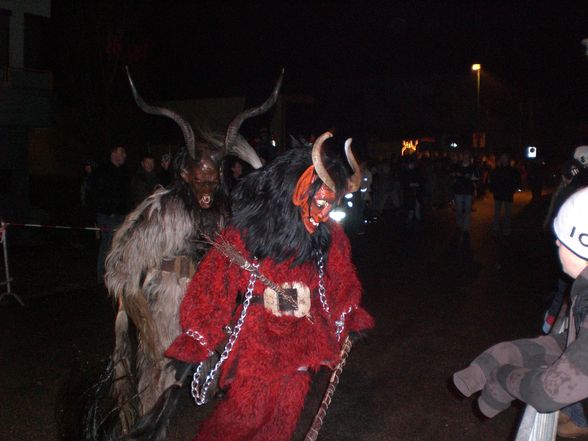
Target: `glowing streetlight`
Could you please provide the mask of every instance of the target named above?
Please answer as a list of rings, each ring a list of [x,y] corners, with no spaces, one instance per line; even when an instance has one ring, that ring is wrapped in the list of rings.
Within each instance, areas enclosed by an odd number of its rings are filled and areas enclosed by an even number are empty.
[[[479,116],[480,110],[480,80],[481,64],[475,63],[477,64],[472,64],[471,69],[476,72],[477,78],[477,110]]]

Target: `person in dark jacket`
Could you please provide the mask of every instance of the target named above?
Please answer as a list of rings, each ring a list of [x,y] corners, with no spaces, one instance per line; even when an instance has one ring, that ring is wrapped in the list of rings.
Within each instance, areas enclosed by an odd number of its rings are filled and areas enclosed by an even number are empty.
[[[451,174],[453,181],[454,198],[456,214],[456,221],[458,229],[457,234],[457,242],[461,244],[467,250],[470,245],[470,225],[473,197],[475,190],[475,183],[478,179],[478,174],[475,166],[474,166],[471,152],[466,150],[462,154],[461,161],[452,167]]]
[[[102,285],[104,274],[104,262],[111,243],[114,232],[122,223],[127,213],[131,210],[130,177],[125,165],[126,157],[126,150],[124,146],[118,145],[111,149],[109,160],[97,168],[93,180],[94,199],[96,206],[96,222],[101,231],[101,240],[98,254],[97,271],[97,283]]]
[[[513,198],[514,194],[520,187],[520,174],[516,169],[510,166],[510,157],[506,154],[502,154],[499,158],[497,166],[490,176],[490,188],[494,197],[494,217],[492,229],[493,234],[497,237],[501,235],[508,237],[511,232],[511,218]]]
[[[171,158],[171,153],[167,153],[162,155],[160,164],[161,168],[157,175],[159,180],[159,184],[165,188],[166,188],[172,184],[173,176]]]
[[[423,180],[416,163],[416,154],[403,157],[405,160],[400,173],[400,183],[403,195],[404,204],[407,211],[407,227],[409,230],[417,228],[418,224],[421,220],[422,196]]]
[[[139,168],[133,177],[131,183],[131,190],[134,206],[138,206],[142,201],[152,194],[156,186],[160,185],[160,181],[155,170],[155,158],[149,154],[145,154],[141,160]]]

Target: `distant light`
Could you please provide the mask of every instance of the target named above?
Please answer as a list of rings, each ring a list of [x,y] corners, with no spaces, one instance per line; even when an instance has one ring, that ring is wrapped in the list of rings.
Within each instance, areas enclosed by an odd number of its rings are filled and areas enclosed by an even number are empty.
[[[416,153],[417,147],[419,143],[419,142],[418,138],[417,140],[404,140],[402,141],[402,145],[401,156],[409,155],[415,153]]]
[[[272,139],[271,143],[272,145],[272,146],[276,147],[276,141]]]
[[[345,199],[351,199],[353,198],[353,194],[352,193],[348,193],[344,195]]]
[[[342,211],[331,211],[329,215],[330,218],[337,222],[341,222],[346,216],[346,213]]]
[[[451,148],[457,148],[458,146],[458,144],[454,142],[451,142],[450,145]]]
[[[367,188],[364,188],[360,189],[360,192],[364,193],[367,192]]]
[[[477,63],[476,64],[472,64],[471,68],[473,72],[474,71],[478,71],[481,70],[481,65]]]
[[[347,204],[348,207],[351,208],[353,207],[353,203],[352,201],[348,201]]]

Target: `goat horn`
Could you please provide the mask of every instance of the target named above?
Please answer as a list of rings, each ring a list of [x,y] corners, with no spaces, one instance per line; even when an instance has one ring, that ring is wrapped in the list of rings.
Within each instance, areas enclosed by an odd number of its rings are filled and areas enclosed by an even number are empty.
[[[312,160],[314,168],[317,174],[323,183],[332,190],[336,192],[336,187],[334,182],[330,176],[322,160],[322,146],[325,141],[333,136],[332,133],[327,131],[318,137],[315,141],[312,148]]]
[[[129,83],[136,103],[144,112],[148,114],[165,116],[173,120],[180,127],[185,141],[188,152],[192,158],[195,158],[195,138],[193,130],[189,123],[177,113],[167,108],[149,105],[141,97],[135,87],[129,71],[128,66],[125,66]]]
[[[245,120],[263,113],[273,106],[277,100],[278,95],[282,82],[284,74],[284,69],[282,69],[280,76],[271,94],[264,103],[257,107],[248,109],[238,114],[230,123],[227,129],[225,140],[225,151],[229,151],[228,150],[235,140],[239,131],[240,127]]]
[[[352,139],[348,138],[345,142],[344,148],[346,157],[348,162],[352,168],[353,174],[348,180],[348,187],[347,192],[352,193],[356,191],[360,188],[362,176],[361,172],[360,167],[351,149]]]

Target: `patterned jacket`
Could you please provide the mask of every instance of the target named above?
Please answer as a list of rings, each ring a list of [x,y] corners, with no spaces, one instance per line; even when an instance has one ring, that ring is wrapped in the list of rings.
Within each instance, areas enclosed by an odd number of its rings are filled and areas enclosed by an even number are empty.
[[[512,399],[516,398],[532,406],[540,412],[551,412],[588,398],[588,267],[586,267],[574,282],[571,292],[571,306],[569,316],[569,332],[563,334],[516,341],[502,344],[502,350],[488,350],[477,359],[482,370],[488,372],[488,366],[503,357],[505,351],[512,352],[508,357],[512,359],[514,353],[523,363],[505,364],[492,370],[480,398],[480,407],[483,412],[492,415],[507,407]]]

